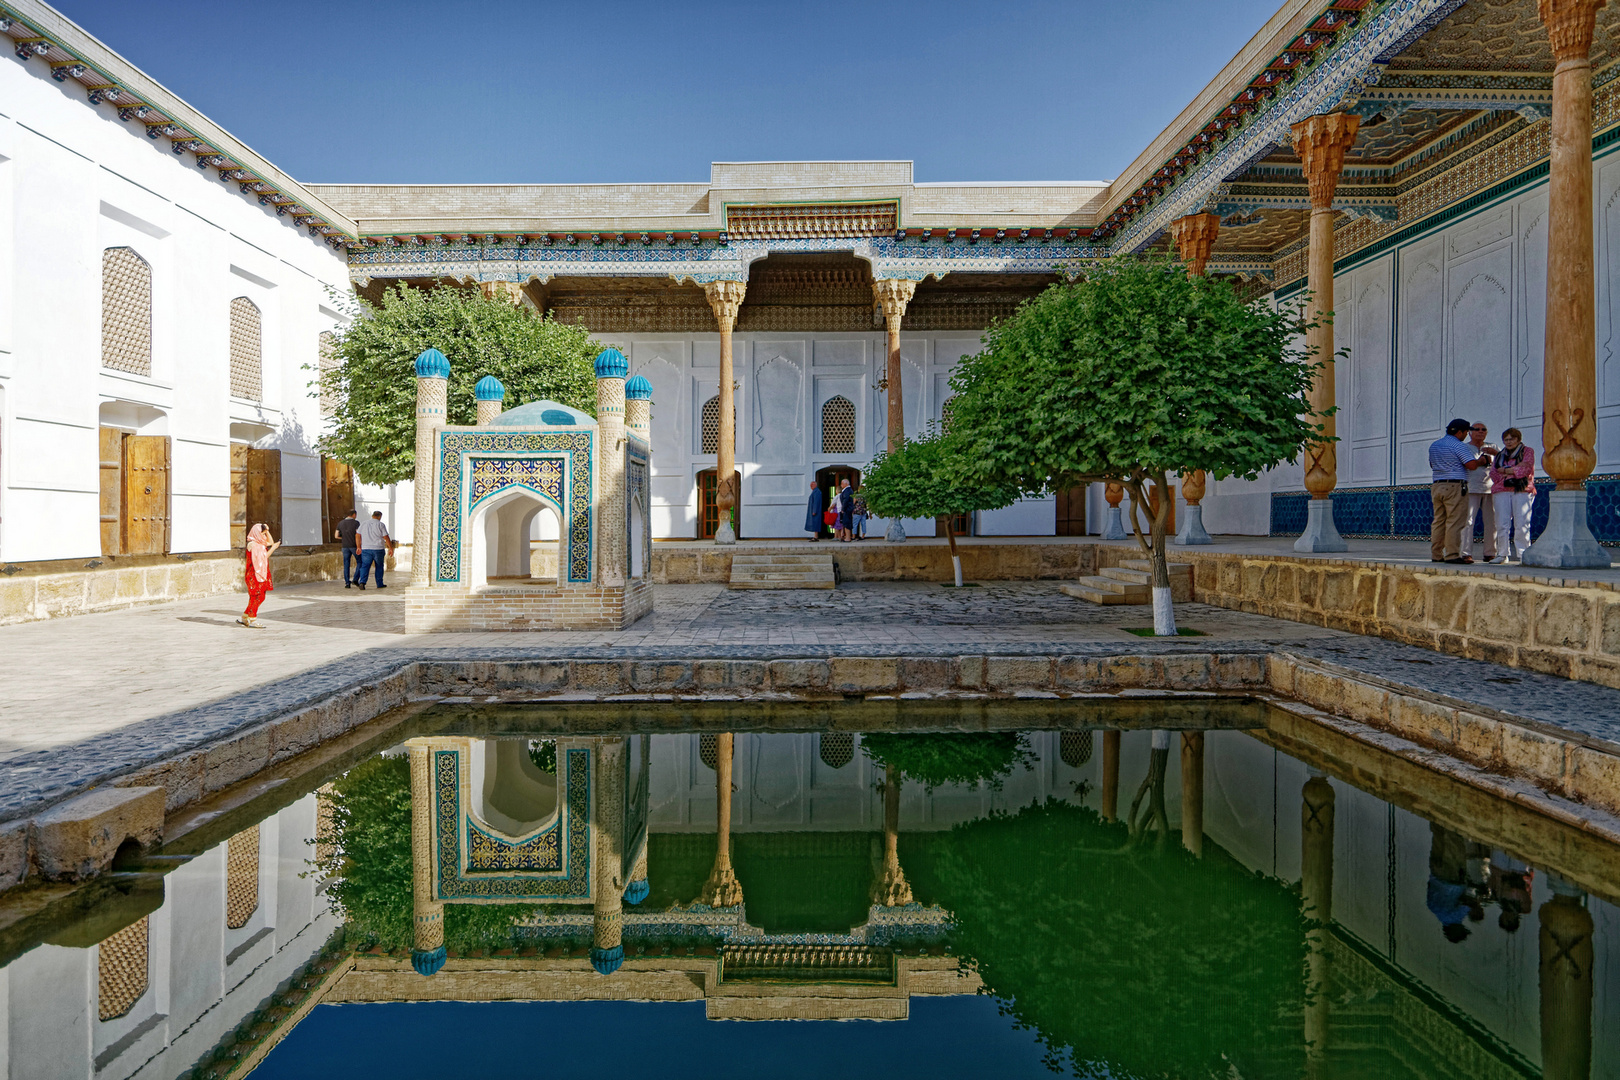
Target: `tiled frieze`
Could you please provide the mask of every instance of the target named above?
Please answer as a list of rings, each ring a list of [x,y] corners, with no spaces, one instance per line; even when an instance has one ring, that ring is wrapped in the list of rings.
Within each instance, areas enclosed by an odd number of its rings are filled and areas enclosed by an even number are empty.
[[[1333,493],[1334,523],[1345,537],[1411,540],[1428,540],[1433,519],[1429,485],[1405,485],[1396,487],[1340,488]],[[1589,524],[1595,537],[1606,546],[1620,546],[1620,474],[1593,476],[1587,482]],[[1305,492],[1276,492],[1271,495],[1271,536],[1299,535],[1304,529],[1309,495]],[[1531,539],[1537,538],[1547,522],[1549,493],[1554,487],[1552,480],[1542,479],[1537,482],[1531,517]],[[1481,519],[1475,521],[1475,540],[1483,539]]]

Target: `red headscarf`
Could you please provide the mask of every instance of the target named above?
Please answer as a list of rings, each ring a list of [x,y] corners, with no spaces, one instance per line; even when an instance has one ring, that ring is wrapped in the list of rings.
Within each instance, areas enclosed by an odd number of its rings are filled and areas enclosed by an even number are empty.
[[[246,542],[247,555],[252,569],[252,576],[260,582],[268,582],[269,578],[268,562],[269,556],[268,546],[270,538],[268,532],[263,524],[254,524],[247,535]]]

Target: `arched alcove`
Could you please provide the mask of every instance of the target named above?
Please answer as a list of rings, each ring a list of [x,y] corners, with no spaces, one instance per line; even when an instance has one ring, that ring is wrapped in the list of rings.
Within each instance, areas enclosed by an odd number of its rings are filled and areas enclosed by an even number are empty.
[[[490,585],[554,583],[557,577],[536,575],[536,563],[554,576],[561,563],[561,521],[556,507],[527,489],[514,488],[499,496],[485,501],[476,508],[469,523],[469,581],[474,589]],[[543,545],[550,543],[554,558],[545,558]],[[541,558],[537,558],[537,546],[542,548]]]
[[[557,775],[543,772],[530,753],[529,740],[524,738],[476,740],[470,757],[472,790],[475,794],[474,813],[484,825],[509,839],[519,840],[549,826],[554,822],[558,811]]]

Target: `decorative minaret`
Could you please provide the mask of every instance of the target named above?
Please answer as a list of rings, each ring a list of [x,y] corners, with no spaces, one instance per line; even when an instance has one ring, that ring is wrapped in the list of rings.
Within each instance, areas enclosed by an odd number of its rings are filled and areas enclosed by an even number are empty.
[[[624,587],[627,576],[627,521],[625,471],[625,381],[628,374],[628,361],[618,349],[610,347],[600,352],[595,361],[597,384],[597,421],[601,444],[598,460],[600,474],[597,484],[597,515],[600,543],[597,570],[599,584],[605,587]]]
[[[505,393],[504,385],[493,376],[486,375],[475,384],[475,393],[477,413],[476,424],[481,427],[492,425],[502,412]]]
[[[417,395],[414,490],[414,516],[411,587],[426,587],[430,581],[434,546],[432,516],[434,486],[433,475],[436,462],[434,431],[446,424],[447,382],[451,369],[448,359],[437,349],[427,348],[416,359]]]
[[[412,951],[412,967],[422,976],[430,976],[442,967],[447,956],[444,942],[443,903],[434,896],[432,847],[433,811],[431,746],[413,741],[407,744],[410,770],[414,933]]]
[[[628,431],[650,445],[650,412],[653,389],[649,381],[642,376],[638,375],[625,382],[625,426]]]

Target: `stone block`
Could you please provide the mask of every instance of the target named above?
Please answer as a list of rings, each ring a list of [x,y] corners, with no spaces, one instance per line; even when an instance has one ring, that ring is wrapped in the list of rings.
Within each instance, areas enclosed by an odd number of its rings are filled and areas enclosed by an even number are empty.
[[[1502,723],[1470,712],[1458,711],[1457,716],[1457,733],[1453,753],[1463,759],[1479,765],[1500,767],[1502,760]]]
[[[1426,746],[1450,749],[1457,741],[1457,716],[1455,710],[1439,703],[1400,694],[1391,694],[1388,705],[1388,729],[1394,733]]]
[[[1106,661],[1093,657],[1077,656],[1064,656],[1057,659],[1055,671],[1055,681],[1058,688],[1086,692],[1098,689],[1106,685],[1105,667]]]
[[[771,688],[787,690],[824,689],[828,686],[830,675],[829,664],[824,660],[794,659],[770,661],[768,665],[768,672]]]
[[[1427,626],[1437,630],[1454,629],[1461,625],[1468,611],[1467,599],[1468,583],[1454,574],[1430,578],[1427,606]]]
[[[626,690],[625,661],[571,661],[570,689],[576,692],[603,694],[617,694]]]
[[[899,688],[899,658],[836,657],[829,660],[829,684],[831,689],[843,692],[865,692],[894,690]]]
[[[1163,677],[1163,685],[1166,689],[1185,690],[1203,690],[1211,688],[1210,655],[1166,655],[1160,661]]]
[[[862,580],[873,580],[879,577],[890,577],[895,571],[895,559],[893,551],[882,547],[871,549],[863,548],[856,553],[858,557],[858,571]]]
[[[117,571],[98,571],[85,574],[86,581],[87,603],[91,608],[98,609],[115,603],[117,598]]]
[[[1298,573],[1298,600],[1301,607],[1312,608],[1316,607],[1322,591],[1323,579],[1323,571],[1313,565],[1308,567],[1302,567]]]
[[[696,682],[699,687],[706,690],[726,689],[730,690],[755,688],[765,685],[768,662],[748,660],[698,660],[693,665]]]
[[[1563,650],[1528,647],[1522,647],[1516,650],[1517,666],[1537,673],[1553,675],[1563,678],[1572,678],[1574,665],[1579,655]]]
[[[50,617],[77,614],[83,610],[84,598],[84,586],[80,574],[68,575],[52,575],[36,578],[36,607],[40,613]]]
[[[1240,596],[1242,592],[1243,574],[1243,564],[1235,558],[1222,561],[1219,565],[1219,591],[1223,594],[1232,597]]]
[[[985,679],[987,687],[992,690],[1011,691],[1022,689],[1049,689],[1053,684],[1053,673],[1054,663],[1051,657],[1008,657],[988,656],[985,661]]]
[[[1108,657],[1102,660],[1102,685],[1125,688],[1157,688],[1162,675],[1159,666],[1153,658],[1145,656],[1127,655]]]
[[[132,839],[143,848],[151,847],[162,838],[166,795],[161,787],[96,788],[47,810],[32,821],[34,864],[42,876],[53,880],[83,880],[107,870],[122,843]]]
[[[901,660],[900,678],[902,687],[906,690],[949,690],[956,684],[957,666],[950,658],[926,657],[906,657]]]
[[[1600,807],[1612,813],[1620,811],[1620,757],[1595,748],[1572,744],[1568,749],[1566,791],[1569,796],[1584,803]]]
[[[694,684],[694,672],[691,664],[677,661],[636,661],[630,665],[630,684],[634,690],[646,692],[661,692],[687,689]]]
[[[1419,623],[1423,622],[1426,609],[1426,593],[1422,585],[1415,577],[1401,574],[1385,585],[1384,618]]]
[[[1592,602],[1583,592],[1565,591],[1555,593],[1538,595],[1534,635],[1536,642],[1553,647],[1585,651],[1591,640]]]
[[[203,778],[205,790],[209,792],[217,791],[255,774],[271,763],[271,738],[270,725],[265,724],[211,746],[204,751]]]
[[[1216,689],[1231,689],[1261,688],[1267,685],[1267,658],[1261,654],[1216,654],[1210,658],[1209,670],[1211,682]]]
[[[986,658],[982,655],[958,656],[956,660],[958,685],[964,688],[983,688],[985,684]]]
[[[0,825],[0,892],[22,883],[29,871],[29,822],[25,820],[14,820]]]
[[[125,568],[116,571],[117,584],[116,593],[120,600],[131,601],[139,599],[145,595],[145,575],[143,570],[136,568]]]
[[[0,580],[0,621],[20,621],[33,617],[36,591],[34,578],[22,578]],[[1620,639],[1620,629],[1617,629],[1617,639]],[[1620,605],[1614,605],[1615,609],[1620,610]]]
[[[692,584],[700,581],[700,563],[696,554],[678,553],[671,553],[663,556],[662,561],[664,569],[663,575],[658,579],[660,583],[671,584]]]
[[[1539,786],[1555,792],[1564,791],[1566,778],[1566,742],[1511,723],[1499,725],[1500,745],[1503,765],[1508,769],[1529,777]]]

